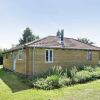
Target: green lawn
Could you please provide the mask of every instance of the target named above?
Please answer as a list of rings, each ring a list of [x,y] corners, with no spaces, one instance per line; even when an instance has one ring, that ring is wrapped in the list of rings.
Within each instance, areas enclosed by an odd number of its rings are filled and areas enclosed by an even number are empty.
[[[66,87],[62,88],[48,91],[44,90],[39,90],[30,88],[27,84],[23,83],[22,82],[20,78],[13,73],[4,71],[1,67],[0,72],[0,100],[50,100],[48,99],[53,100],[100,100],[100,80],[95,81],[84,84],[74,85],[76,86]]]

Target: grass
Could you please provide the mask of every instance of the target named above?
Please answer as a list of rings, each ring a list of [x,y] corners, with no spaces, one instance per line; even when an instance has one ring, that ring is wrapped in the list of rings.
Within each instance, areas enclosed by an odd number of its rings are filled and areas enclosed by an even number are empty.
[[[84,84],[80,84],[69,87],[64,87],[59,89],[51,90],[47,90],[49,91],[43,90],[33,89],[29,87],[26,83],[23,83],[21,79],[15,74],[11,72],[8,72],[4,71],[1,67],[0,72],[0,100],[100,100],[100,80],[95,81]]]

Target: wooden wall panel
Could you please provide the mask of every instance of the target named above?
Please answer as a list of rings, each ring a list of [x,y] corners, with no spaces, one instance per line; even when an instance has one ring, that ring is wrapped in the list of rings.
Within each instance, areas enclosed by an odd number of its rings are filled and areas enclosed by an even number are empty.
[[[57,49],[53,49],[54,60],[53,63],[45,63],[45,49],[37,48],[35,50],[35,64],[34,73],[36,73],[36,74],[44,72],[48,70],[52,67],[55,66],[70,67],[80,65],[94,65],[98,63],[99,61],[99,51],[92,51],[92,57],[93,57],[92,61],[89,61],[86,59],[87,51],[81,50],[67,50]]]

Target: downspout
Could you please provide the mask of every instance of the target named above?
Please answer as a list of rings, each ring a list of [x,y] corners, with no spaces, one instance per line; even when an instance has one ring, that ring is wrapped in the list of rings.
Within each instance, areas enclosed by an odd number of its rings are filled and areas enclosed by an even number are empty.
[[[26,53],[27,49],[26,51],[26,45],[25,48],[25,76],[26,74]]]
[[[27,73],[26,69],[27,57],[26,59],[27,55],[27,47],[28,46],[24,45],[25,49],[25,60],[24,58],[25,62],[25,76]]]
[[[99,60],[98,64],[100,65],[100,50],[99,53]]]
[[[34,72],[35,62],[35,46],[34,44],[33,53],[33,73],[32,73],[34,76]]]

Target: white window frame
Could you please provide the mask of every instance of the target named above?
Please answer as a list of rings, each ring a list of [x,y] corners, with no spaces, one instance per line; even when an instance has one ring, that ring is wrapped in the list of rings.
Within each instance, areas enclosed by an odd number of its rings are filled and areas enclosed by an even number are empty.
[[[53,63],[53,49],[45,49],[45,63]],[[46,61],[46,51],[48,51],[48,61]],[[52,51],[52,61],[50,61],[50,51]]]
[[[87,59],[88,61],[92,61],[92,51],[87,51]],[[88,53],[91,53],[91,57],[90,59],[90,54]]]
[[[23,60],[24,54],[23,55],[23,50],[19,50],[18,52],[18,60]],[[21,53],[22,58],[19,57],[20,55]]]

